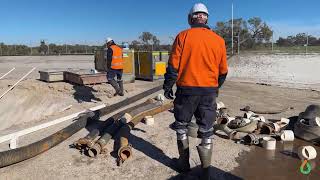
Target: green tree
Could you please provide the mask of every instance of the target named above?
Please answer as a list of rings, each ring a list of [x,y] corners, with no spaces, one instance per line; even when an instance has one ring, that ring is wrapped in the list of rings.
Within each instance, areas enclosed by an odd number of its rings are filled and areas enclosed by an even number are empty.
[[[149,41],[151,41],[153,37],[153,36],[154,35],[149,32],[142,32],[142,34],[143,35],[139,36],[139,38],[142,42],[143,43],[148,45],[149,43]]]
[[[160,45],[160,41],[156,36],[149,32],[142,32],[141,36],[139,36],[139,38],[141,41],[143,45],[142,46],[142,50],[148,50],[146,51],[155,50],[159,50],[160,46],[158,45]]]
[[[272,36],[272,31],[265,22],[262,22],[261,18],[257,17],[253,17],[248,20],[248,28],[250,32],[252,38],[256,40],[257,42],[261,42],[265,41],[269,42]]]
[[[234,49],[235,51],[240,44],[241,48],[251,48],[255,46],[260,44],[269,42],[272,36],[272,31],[269,26],[258,17],[253,17],[246,21],[241,18],[233,20],[233,31],[234,33],[232,38],[232,21],[230,20],[226,22],[217,22],[215,27],[213,28],[218,34],[224,38],[229,52],[231,51],[231,47],[232,39],[233,37]]]

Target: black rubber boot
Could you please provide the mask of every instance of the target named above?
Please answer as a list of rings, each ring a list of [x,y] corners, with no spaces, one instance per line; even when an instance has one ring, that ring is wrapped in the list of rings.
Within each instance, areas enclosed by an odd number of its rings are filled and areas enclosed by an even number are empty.
[[[120,89],[116,81],[114,80],[109,80],[109,83],[112,85],[116,92],[114,95],[115,96],[119,94],[120,93]]]
[[[178,170],[181,173],[185,173],[189,171],[190,171],[189,154],[189,144],[188,139],[183,139],[185,140],[177,140],[178,149],[179,153],[179,159],[177,160]]]
[[[210,170],[212,154],[212,144],[204,146],[201,145],[197,146],[198,153],[200,158],[202,170],[203,172],[201,174],[200,179],[203,180],[210,180]],[[210,146],[209,148],[207,147]]]
[[[119,89],[119,93],[117,93],[121,96],[124,96],[123,81],[122,80],[120,81],[118,81]]]

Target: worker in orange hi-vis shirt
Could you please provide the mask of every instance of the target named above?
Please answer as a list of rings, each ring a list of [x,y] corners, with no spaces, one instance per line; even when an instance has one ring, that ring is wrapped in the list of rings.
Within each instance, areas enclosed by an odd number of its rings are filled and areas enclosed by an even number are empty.
[[[107,78],[108,82],[112,85],[116,92],[114,95],[116,96],[117,95],[124,96],[123,83],[122,79],[123,69],[123,64],[124,62],[122,52],[122,48],[115,44],[112,38],[107,38],[106,42],[107,46],[107,47],[105,55],[106,63],[107,67],[105,67],[107,71]],[[117,77],[117,82],[115,81],[114,77]]]
[[[188,15],[188,20],[191,28],[183,31],[178,34],[174,42],[167,69],[163,86],[165,98],[174,100],[174,112],[175,122],[172,127],[176,131],[177,137],[177,142],[179,154],[179,158],[177,162],[180,172],[186,172],[190,170],[189,157],[189,146],[187,132],[188,123],[191,121],[193,114],[196,118],[196,122],[199,126],[198,133],[198,138],[201,138],[201,142],[197,147],[204,172],[208,175],[209,168],[211,163],[212,149],[213,125],[216,118],[216,99],[219,89],[225,81],[228,71],[228,67],[226,57],[226,49],[224,39],[211,30],[207,25],[209,13],[206,6],[201,3],[197,3],[191,9]],[[177,88],[175,100],[172,88],[175,83]]]

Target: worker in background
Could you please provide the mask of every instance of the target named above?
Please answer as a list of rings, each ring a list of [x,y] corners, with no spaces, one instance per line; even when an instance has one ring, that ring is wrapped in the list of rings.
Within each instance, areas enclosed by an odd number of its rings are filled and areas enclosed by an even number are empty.
[[[183,31],[178,34],[175,39],[167,68],[163,87],[165,98],[174,100],[174,112],[175,121],[172,128],[176,131],[179,156],[177,163],[180,172],[186,172],[190,170],[189,157],[189,145],[187,133],[187,127],[194,114],[199,128],[197,133],[199,138],[201,138],[201,142],[197,147],[202,167],[204,171],[204,179],[209,178],[209,171],[211,163],[213,130],[213,124],[216,118],[216,99],[219,89],[226,79],[228,68],[226,57],[226,49],[224,39],[211,30],[207,25],[209,13],[206,6],[201,3],[197,3],[191,9],[188,15],[188,22],[192,28]],[[175,83],[177,88],[174,99],[172,88]]]
[[[117,95],[124,96],[123,83],[122,79],[123,69],[123,64],[124,62],[122,52],[122,48],[115,44],[112,38],[107,38],[106,43],[107,49],[105,53],[105,56],[107,68],[107,78],[108,82],[112,85],[116,92],[114,95],[115,96]],[[115,77],[117,77],[117,81],[116,82]]]

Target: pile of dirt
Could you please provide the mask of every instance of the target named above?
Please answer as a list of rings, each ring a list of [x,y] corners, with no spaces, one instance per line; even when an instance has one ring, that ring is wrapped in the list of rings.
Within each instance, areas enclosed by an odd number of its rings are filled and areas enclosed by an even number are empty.
[[[228,62],[230,67],[228,78],[230,80],[244,81],[249,82],[264,83],[283,86],[296,88],[311,89],[320,90],[320,72],[313,68],[315,67],[319,67],[320,63],[320,55],[315,54],[313,55],[299,55],[277,54],[242,54],[231,57]]]
[[[24,126],[30,123],[34,123],[48,119],[51,116],[59,115],[61,116],[66,115],[99,105],[100,104],[108,104],[111,99],[116,99],[121,97],[114,97],[113,94],[115,93],[112,87],[106,83],[101,84],[84,86],[71,84],[63,82],[47,83],[33,79],[29,79],[20,83],[0,100],[0,131],[8,128],[17,129],[17,126]],[[9,80],[2,80],[0,86],[0,92],[3,92],[13,85],[15,81]],[[137,88],[132,84],[126,84],[125,87],[126,91],[124,92],[128,95]]]

